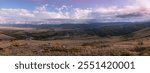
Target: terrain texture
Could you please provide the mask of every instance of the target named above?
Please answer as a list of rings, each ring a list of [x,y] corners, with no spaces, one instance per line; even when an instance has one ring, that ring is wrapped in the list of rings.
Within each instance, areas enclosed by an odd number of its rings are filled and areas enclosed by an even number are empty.
[[[51,25],[29,25],[24,24],[8,25],[1,25],[0,28],[0,55],[13,56],[150,56],[150,23],[148,22],[144,22],[142,23],[101,23],[81,24],[71,24]]]

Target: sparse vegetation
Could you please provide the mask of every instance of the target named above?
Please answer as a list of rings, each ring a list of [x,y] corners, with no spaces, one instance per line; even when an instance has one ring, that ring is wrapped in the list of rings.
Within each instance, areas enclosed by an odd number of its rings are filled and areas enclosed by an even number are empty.
[[[70,26],[65,25],[53,26],[44,28],[44,26],[43,25],[41,29],[39,25],[38,27],[37,25],[38,29],[22,30],[15,29],[11,30],[0,29],[1,33],[0,38],[0,55],[11,55],[20,56],[24,55],[31,56],[45,56],[49,55],[56,56],[97,56],[135,56],[139,55],[150,56],[150,34],[150,30],[147,24],[143,25],[144,26],[138,25],[115,25],[111,26],[101,25],[95,24],[95,26],[87,25],[82,26],[80,25],[74,25]]]

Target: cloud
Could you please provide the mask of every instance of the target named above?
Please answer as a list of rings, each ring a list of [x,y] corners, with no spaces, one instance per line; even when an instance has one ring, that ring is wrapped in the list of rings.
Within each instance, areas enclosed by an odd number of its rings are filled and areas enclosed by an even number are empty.
[[[0,10],[1,22],[0,23],[14,23],[20,21],[20,22],[23,21],[29,20],[33,18],[35,16],[31,13],[29,13],[31,12],[25,9],[5,9],[3,8],[1,9]]]
[[[81,9],[78,8],[74,9],[74,11],[73,16],[71,16],[72,18],[77,19],[90,19],[90,17],[88,16],[91,12],[92,14],[92,9]]]
[[[122,22],[127,21],[133,22],[140,21],[145,21],[150,20],[150,8],[145,7],[138,5],[126,5],[128,6],[120,7],[115,6],[104,8],[98,8],[91,12],[93,13],[89,13],[91,14],[89,15],[95,19],[97,19],[109,22],[113,21],[117,22],[116,21],[118,22],[121,21],[119,22],[124,21]]]
[[[90,19],[93,21],[91,22],[115,22],[130,21],[134,22],[135,21],[142,21],[149,20],[150,18],[150,7],[149,7],[146,5],[142,4],[140,0],[137,0],[137,4],[133,5],[129,5],[122,7],[113,6],[109,7],[106,7],[90,8],[83,9],[79,8],[69,8],[69,6],[67,6],[63,5],[62,7],[58,8],[53,8],[57,10],[51,11],[47,10],[47,9],[49,5],[47,4],[44,5],[36,8],[37,9],[30,11],[32,10],[23,9],[1,8],[0,11],[0,23],[3,24],[9,24],[7,23],[16,24],[32,23],[47,24],[52,24],[69,23],[73,23],[77,22],[81,23],[85,22]],[[148,0],[143,0],[146,1]]]
[[[150,8],[150,0],[136,0],[136,4],[143,7]]]
[[[129,14],[118,15],[115,17],[124,18],[130,18],[139,17],[144,16],[142,14],[138,13],[131,13]]]
[[[46,7],[49,5],[43,5],[45,6],[37,7],[35,10],[31,11],[24,9],[14,9],[8,8],[10,9],[2,8],[0,10],[0,23],[3,24],[12,23],[10,24],[19,23],[25,23],[38,22],[45,23],[45,20],[50,19],[67,19],[69,18],[67,14],[68,13],[59,12],[61,11],[56,12],[48,11]]]

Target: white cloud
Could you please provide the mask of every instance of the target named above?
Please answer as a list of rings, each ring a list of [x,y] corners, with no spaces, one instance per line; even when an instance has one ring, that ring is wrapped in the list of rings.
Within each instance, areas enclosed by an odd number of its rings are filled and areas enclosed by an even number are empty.
[[[91,12],[92,14],[92,9],[82,9],[76,8],[75,10],[74,8],[74,13],[72,17],[75,19],[90,19],[90,17],[88,16]]]
[[[144,5],[145,4],[141,3],[141,0],[137,0],[137,3],[134,5],[130,5],[122,7],[113,6],[109,7],[90,8],[84,9],[76,8],[68,9],[70,8],[64,5],[62,7],[58,8],[53,8],[57,10],[55,11],[51,11],[47,10],[48,6],[48,4],[44,5],[40,7],[38,7],[34,10],[32,11],[25,9],[11,9],[1,8],[0,11],[0,23],[29,23],[33,22],[42,23],[68,23],[66,22],[71,23],[71,21],[66,20],[65,22],[64,20],[67,19],[82,20],[89,19],[95,19],[95,20],[100,22],[117,21],[140,21],[149,20],[150,16],[150,7],[148,5],[150,1],[147,0],[143,0],[146,2],[148,1],[148,4]],[[63,20],[59,20],[55,21],[54,20],[55,19],[65,19]],[[119,15],[122,16],[127,17],[125,18],[119,17]],[[128,17],[128,15],[133,15],[133,17],[131,16]],[[138,16],[137,14],[141,15],[142,16]],[[51,21],[50,20],[54,19]],[[135,16],[137,15],[137,17]],[[79,21],[81,22],[83,21]]]
[[[150,0],[136,0],[136,4],[142,6],[143,7],[150,8]]]
[[[25,9],[6,9],[2,8],[1,10],[0,8],[1,23],[11,23],[9,22],[14,23],[18,21],[25,21],[32,18],[33,17],[35,16],[27,10]]]
[[[102,9],[102,7],[95,9],[95,12],[98,12],[103,14],[114,13],[118,10],[118,7],[117,6],[114,6],[105,8],[103,7]]]

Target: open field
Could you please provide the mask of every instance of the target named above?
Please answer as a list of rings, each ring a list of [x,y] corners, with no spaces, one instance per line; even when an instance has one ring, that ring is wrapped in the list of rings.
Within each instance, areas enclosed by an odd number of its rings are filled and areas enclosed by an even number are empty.
[[[79,29],[62,29],[58,28],[50,29],[42,29],[28,28],[8,27],[2,27],[1,25],[0,30],[0,55],[19,56],[150,56],[150,27],[145,27],[141,29],[128,33],[122,34],[123,32],[120,34],[117,32],[114,34],[114,30],[115,31],[119,31],[116,28],[112,30],[113,32],[111,32],[105,29],[105,32],[103,29],[103,34],[104,32],[106,33],[107,32],[111,34],[107,36],[101,35],[102,33],[93,33],[93,30],[87,29],[89,30],[88,32],[86,28],[86,31]]]
[[[150,40],[149,38],[147,39],[140,40],[124,41],[120,41],[108,39],[110,41],[104,40],[102,41],[101,39],[91,40],[50,40],[46,41],[34,40],[19,40],[5,41],[1,41],[0,44],[0,55],[40,55],[38,56],[43,55],[96,55],[94,56],[101,55],[109,55],[113,56],[120,55],[118,56],[139,55],[150,55]]]

